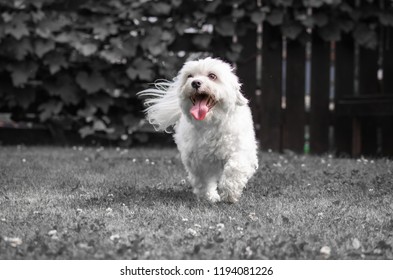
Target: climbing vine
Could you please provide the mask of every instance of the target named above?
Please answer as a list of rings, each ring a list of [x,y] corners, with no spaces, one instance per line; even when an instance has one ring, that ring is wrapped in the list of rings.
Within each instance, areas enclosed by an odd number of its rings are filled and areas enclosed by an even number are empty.
[[[277,1],[215,0],[167,0],[163,1],[131,0],[0,0],[0,110],[10,112],[15,120],[32,116],[40,123],[55,125],[64,129],[78,130],[83,137],[93,134],[98,134],[111,139],[131,136],[140,125],[142,107],[135,95],[137,91],[158,78],[171,78],[189,54],[193,52],[209,52],[231,61],[237,61],[242,50],[241,40],[233,40],[234,35],[242,35],[249,29],[263,22],[280,28],[283,35],[291,39],[307,40],[309,29],[314,29],[324,40],[340,40],[343,34],[351,34],[360,45],[374,49],[378,43],[378,30],[380,26],[393,27],[392,1],[362,1],[360,6],[350,1],[330,0],[281,0]]]

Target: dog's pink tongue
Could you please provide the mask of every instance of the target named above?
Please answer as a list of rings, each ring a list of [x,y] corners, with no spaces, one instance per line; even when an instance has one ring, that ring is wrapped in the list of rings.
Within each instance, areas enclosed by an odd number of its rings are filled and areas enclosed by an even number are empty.
[[[190,110],[191,115],[197,120],[203,120],[206,116],[207,113],[209,109],[207,105],[208,100],[207,96],[206,98],[197,98],[196,102],[195,103]]]

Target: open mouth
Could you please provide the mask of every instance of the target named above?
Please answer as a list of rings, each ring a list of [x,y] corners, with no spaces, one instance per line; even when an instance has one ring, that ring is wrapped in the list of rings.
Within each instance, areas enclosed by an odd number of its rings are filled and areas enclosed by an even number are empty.
[[[204,120],[206,116],[206,115],[210,110],[210,109],[214,107],[217,102],[213,96],[206,93],[194,93],[190,98],[191,101],[193,105],[190,110],[191,115],[197,120]]]

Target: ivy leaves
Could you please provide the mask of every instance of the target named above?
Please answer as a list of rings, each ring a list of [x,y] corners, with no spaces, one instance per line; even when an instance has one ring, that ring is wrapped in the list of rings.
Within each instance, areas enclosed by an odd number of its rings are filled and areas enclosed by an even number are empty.
[[[250,13],[250,19],[255,24],[260,24],[266,22],[273,26],[279,26],[283,35],[289,39],[294,40],[307,38],[308,30],[312,30],[320,36],[324,41],[340,41],[343,34],[351,34],[360,46],[368,48],[376,48],[378,44],[377,26],[393,27],[393,10],[390,8],[379,7],[377,2],[369,1],[371,4],[364,3],[360,6],[351,6],[346,1],[338,0],[305,0],[301,1],[285,0],[279,1],[272,1],[265,6],[259,7]]]
[[[94,72],[90,74],[82,71],[78,73],[76,77],[76,81],[80,86],[83,89],[89,94],[97,92],[102,89],[105,89],[106,83],[105,85],[105,80],[101,73],[94,71]]]
[[[15,87],[19,87],[24,85],[28,82],[29,78],[34,77],[38,68],[37,64],[31,61],[25,61],[21,62],[16,62],[12,64],[7,65],[6,68],[11,74],[12,82]]]
[[[142,80],[149,80],[151,81],[154,76],[154,73],[152,69],[153,65],[150,61],[140,58],[136,58],[132,66],[129,67],[126,71],[126,72],[128,76],[131,80],[135,80],[138,78]]]
[[[12,112],[21,107],[29,113],[35,113],[43,123],[53,118],[71,121],[81,127],[82,137],[97,132],[120,135],[129,129],[130,121],[124,122],[117,115],[139,115],[139,110],[135,111],[133,106],[125,106],[125,95],[132,96],[137,90],[132,87],[135,81],[144,82],[153,80],[157,72],[151,60],[151,55],[157,57],[167,52],[167,47],[174,39],[174,33],[168,31],[168,27],[157,26],[147,21],[140,25],[143,20],[137,15],[142,15],[147,8],[143,1],[133,1],[134,8],[130,11],[130,1],[115,0],[110,3],[85,0],[68,3],[51,0],[29,1],[18,1],[0,0],[0,57],[3,62],[0,68],[2,94],[0,98],[0,102]],[[154,3],[156,15],[169,14],[173,6],[163,3]],[[126,10],[137,17],[128,17]],[[150,58],[144,58],[143,52],[150,55]],[[146,28],[146,23],[154,28]],[[114,119],[119,119],[121,123],[116,123]],[[115,99],[124,99],[116,103]]]
[[[29,19],[29,15],[24,13],[18,13],[12,14],[6,12],[2,14],[2,18],[4,23],[3,29],[5,35],[10,35],[14,37],[14,38],[18,40],[22,38],[23,36],[27,36],[29,35],[29,31],[25,22]]]
[[[305,39],[310,28],[325,40],[340,40],[343,33],[351,34],[361,46],[375,48],[378,43],[376,28],[379,24],[393,28],[393,14],[391,9],[370,9],[352,6],[341,0],[295,0],[262,1],[262,7],[256,6],[256,1],[236,0],[229,1],[167,0],[163,1],[127,0],[95,1],[90,0],[70,1],[44,0],[0,0],[0,57],[2,61],[0,68],[0,102],[11,111],[23,110],[37,115],[44,123],[54,118],[67,120],[79,128],[81,135],[86,136],[97,132],[115,138],[134,130],[139,124],[139,103],[135,101],[135,94],[144,84],[159,78],[172,78],[189,52],[212,52],[233,61],[237,60],[243,47],[242,42],[233,43],[233,35],[243,35],[246,29],[264,23],[280,27],[283,35],[292,40]]]

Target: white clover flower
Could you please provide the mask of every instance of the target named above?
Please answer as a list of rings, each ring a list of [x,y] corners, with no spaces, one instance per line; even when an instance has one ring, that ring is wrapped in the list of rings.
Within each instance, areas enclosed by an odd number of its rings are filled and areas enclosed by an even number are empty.
[[[252,221],[256,221],[260,218],[257,217],[255,212],[251,212],[248,216]]]
[[[116,241],[120,239],[120,235],[118,234],[114,234],[110,236],[110,240],[112,241]]]
[[[352,244],[353,248],[357,250],[357,249],[361,248],[362,244],[360,242],[357,238],[355,238],[352,240]]]
[[[57,234],[57,230],[50,230],[48,233],[49,236],[53,236]]]
[[[187,235],[190,237],[194,237],[198,235],[197,231],[191,228],[187,229]]]
[[[327,258],[330,256],[331,252],[331,248],[328,246],[324,246],[320,249],[320,253],[326,257]]]
[[[250,258],[253,254],[253,251],[252,250],[248,245],[245,250],[246,257]]]
[[[4,237],[4,241],[10,245],[12,247],[16,247],[22,245],[22,243],[23,243],[21,238],[17,237]]]
[[[226,226],[222,223],[220,223],[216,225],[216,227],[218,231],[222,231],[225,227]]]

